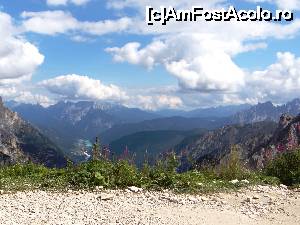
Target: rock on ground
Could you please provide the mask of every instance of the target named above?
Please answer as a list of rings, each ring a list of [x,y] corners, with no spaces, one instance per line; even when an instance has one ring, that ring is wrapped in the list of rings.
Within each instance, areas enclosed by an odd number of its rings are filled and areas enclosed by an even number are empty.
[[[114,191],[99,190],[95,192],[79,191],[81,192],[69,191],[66,193],[56,193],[40,191],[10,193],[3,193],[0,197],[0,224],[32,224],[36,225],[45,224],[61,225],[76,224],[131,225],[199,225],[212,224],[216,225],[220,224],[229,225],[236,224],[247,225],[254,224],[258,225],[277,224],[300,224],[300,192],[288,190],[284,187],[256,186],[231,193],[222,193],[207,195],[177,195],[169,191],[159,192],[151,192],[145,191],[136,193],[118,190]]]

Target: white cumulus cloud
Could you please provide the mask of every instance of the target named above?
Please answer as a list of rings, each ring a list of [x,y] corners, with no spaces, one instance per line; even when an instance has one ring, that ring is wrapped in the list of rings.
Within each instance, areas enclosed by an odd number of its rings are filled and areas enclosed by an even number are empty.
[[[288,100],[294,96],[300,96],[300,58],[298,58],[293,54],[289,52],[277,52],[277,61],[269,66],[265,70],[259,71],[254,71],[250,76],[248,81],[249,89],[249,96],[253,96],[260,100],[266,100],[271,99],[276,102],[283,102]]]
[[[167,108],[175,109],[180,107],[184,105],[180,97],[176,96],[164,95],[151,95],[153,96],[147,95],[138,95],[136,96],[132,96],[130,100],[127,104],[129,106],[137,107],[142,108],[148,110],[155,110]]]
[[[142,49],[139,43],[129,43],[120,48],[115,47],[106,49],[106,51],[112,53],[115,61],[120,62],[127,62],[144,66],[150,68],[157,64],[163,65],[167,71],[178,79],[179,83],[182,88],[196,90],[201,92],[218,91],[237,91],[240,87],[244,85],[244,72],[232,61],[231,56],[232,49],[228,48],[228,42],[224,43],[218,40],[214,41],[205,38],[200,35],[190,34],[180,34],[175,37],[167,37],[166,39],[154,41]]]
[[[242,102],[253,103],[264,100],[277,92],[277,98],[281,97],[276,90],[275,84],[269,85],[270,89],[275,88],[271,92],[259,91],[256,87],[260,81],[261,86],[268,87],[268,82],[261,79],[256,78],[255,72],[251,73],[242,68],[236,63],[235,59],[239,54],[268,48],[268,39],[284,40],[296,38],[300,30],[300,20],[296,18],[294,21],[287,23],[265,22],[207,22],[203,21],[197,22],[169,22],[165,27],[158,23],[148,27],[144,22],[145,6],[150,5],[159,9],[161,1],[135,0],[113,0],[108,3],[108,6],[116,10],[120,10],[126,8],[136,9],[137,13],[134,26],[129,27],[128,32],[141,35],[148,35],[154,38],[148,43],[144,44],[134,41],[128,42],[121,46],[113,46],[105,49],[111,54],[115,62],[123,63],[126,62],[135,65],[139,65],[144,67],[149,70],[157,66],[162,66],[171,75],[177,78],[180,89],[179,91],[184,103],[189,102],[186,97],[188,92],[192,92],[196,95],[192,96],[199,99],[195,102],[206,104],[210,102],[221,104],[244,103]],[[212,9],[228,8],[229,1],[189,1],[180,0],[176,1],[165,1],[164,5],[171,5],[178,9],[190,9],[194,5],[200,5]],[[288,8],[293,8],[297,7],[297,1],[280,1]],[[279,1],[273,3],[280,5]],[[288,88],[288,82],[284,85]]]
[[[21,86],[17,86],[5,85],[4,86],[0,86],[0,95],[5,101],[12,100],[22,103],[39,104],[44,106],[48,106],[55,103],[55,101],[54,101],[47,96],[42,94],[34,93]]]
[[[25,76],[29,76],[35,71],[38,66],[42,64],[44,60],[44,56],[40,53],[37,47],[32,44],[22,37],[18,35],[17,28],[13,25],[11,17],[7,14],[0,12],[0,34],[1,38],[0,51],[0,80],[7,79],[15,79],[20,78]]]
[[[121,101],[126,99],[127,97],[126,93],[117,86],[112,84],[108,85],[104,85],[100,80],[93,79],[87,76],[84,76],[73,74],[67,75],[60,76],[40,82],[39,85],[45,88],[50,92],[58,95],[65,99],[78,100],[110,100]]]
[[[71,13],[64,11],[58,10],[53,11],[29,12],[24,12],[20,15],[23,19],[23,28],[25,32],[33,32],[41,34],[49,35],[66,34],[77,34],[102,35],[110,33],[123,31],[127,29],[132,23],[131,19],[126,17],[114,20],[104,20],[92,22],[88,21],[80,21],[75,18]]]

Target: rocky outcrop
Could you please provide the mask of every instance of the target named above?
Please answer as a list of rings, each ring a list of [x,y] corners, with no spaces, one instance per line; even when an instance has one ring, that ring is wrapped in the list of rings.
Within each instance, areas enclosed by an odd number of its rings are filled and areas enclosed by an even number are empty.
[[[283,114],[280,118],[279,122],[277,125],[273,122],[261,122],[243,125],[234,125],[228,126],[212,131],[208,132],[203,135],[191,139],[191,141],[182,141],[186,145],[180,144],[180,148],[177,149],[178,154],[181,154],[185,166],[182,170],[186,169],[192,165],[197,167],[216,166],[220,164],[227,159],[231,151],[232,146],[236,146],[240,153],[241,159],[246,166],[257,169],[262,168],[271,160],[275,158],[277,155],[287,151],[292,151],[300,146],[300,115],[294,117],[288,114]],[[183,159],[188,159],[190,160],[189,164]],[[186,154],[182,154],[183,151]]]
[[[182,158],[188,159],[193,166],[197,167],[216,166],[218,165],[227,158],[231,151],[232,146],[238,146],[240,153],[241,159],[245,164],[249,164],[250,158],[257,150],[257,146],[267,143],[272,136],[276,129],[276,123],[272,122],[260,122],[246,125],[234,125],[228,126],[212,131],[206,133],[197,137],[187,139],[182,142],[186,145],[181,144],[177,146],[181,146],[175,150],[184,157]],[[182,168],[183,170],[187,169],[188,163],[184,162],[186,168]]]
[[[271,138],[267,144],[259,147],[257,151],[253,155],[251,158],[253,163],[256,168],[260,168],[264,166],[267,162],[271,160],[277,155],[287,151],[292,151],[296,148],[300,146],[300,115],[294,117],[287,114],[283,114],[280,118],[278,126],[276,130]]]
[[[22,163],[26,162],[31,161],[35,163],[43,164],[49,167],[61,167],[66,165],[66,160],[64,156],[56,146],[44,136],[35,128],[27,122],[23,120],[19,117],[17,113],[11,111],[4,106],[0,97],[0,165],[12,164],[17,163]]]

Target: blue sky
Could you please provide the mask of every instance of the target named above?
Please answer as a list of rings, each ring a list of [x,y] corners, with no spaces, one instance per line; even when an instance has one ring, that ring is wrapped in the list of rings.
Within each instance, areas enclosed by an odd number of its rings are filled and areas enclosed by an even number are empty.
[[[270,100],[276,103],[283,103],[296,97],[300,97],[300,44],[299,40],[300,24],[299,12],[300,0],[274,1],[268,0],[258,3],[254,0],[234,1],[217,0],[207,1],[188,1],[178,0],[174,1],[120,0],[9,0],[0,0],[0,34],[2,38],[2,48],[0,45],[0,93],[5,99],[47,105],[63,100],[81,100],[112,101],[132,107],[138,107],[151,110],[166,108],[181,108],[185,109],[221,105],[248,103],[252,104]],[[146,5],[158,6],[164,3],[179,8],[188,9],[194,5],[201,5],[208,9],[216,9],[232,5],[239,9],[253,9],[259,4],[267,10],[290,9],[296,14],[292,22],[279,23],[269,22],[241,22],[237,23],[225,22],[214,23],[204,22],[189,22],[185,23],[175,22],[165,27],[158,24],[150,28],[144,21]]]

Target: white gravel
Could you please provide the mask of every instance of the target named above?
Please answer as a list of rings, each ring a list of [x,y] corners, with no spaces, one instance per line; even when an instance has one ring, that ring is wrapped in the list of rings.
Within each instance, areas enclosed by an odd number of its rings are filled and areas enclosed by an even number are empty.
[[[87,192],[83,191],[79,192],[69,191],[66,193],[54,193],[41,191],[9,193],[4,193],[0,195],[0,224],[31,224],[35,225],[44,224],[66,225],[71,224],[140,225],[158,225],[162,224],[175,225],[185,225],[226,224],[230,225],[237,224],[257,224],[300,224],[300,192],[294,191],[290,191],[283,187],[256,186],[250,189],[246,189],[233,193],[222,193],[210,195],[176,195],[170,192],[150,192],[139,190],[140,192],[130,191],[131,188],[124,191],[105,191]]]

